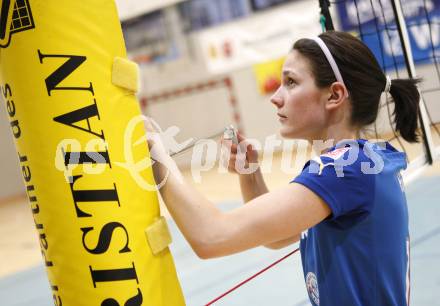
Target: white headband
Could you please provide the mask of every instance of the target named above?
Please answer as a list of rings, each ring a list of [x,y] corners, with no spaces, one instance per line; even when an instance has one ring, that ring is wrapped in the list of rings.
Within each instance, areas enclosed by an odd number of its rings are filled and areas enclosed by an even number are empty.
[[[385,93],[389,93],[392,85],[392,81],[390,76],[388,75],[386,75],[386,84],[384,90]]]
[[[317,44],[318,44],[325,55],[332,69],[337,80],[338,81],[345,85],[341,74],[337,64],[332,55],[330,51],[322,39],[318,37],[314,37],[310,39],[314,40]]]

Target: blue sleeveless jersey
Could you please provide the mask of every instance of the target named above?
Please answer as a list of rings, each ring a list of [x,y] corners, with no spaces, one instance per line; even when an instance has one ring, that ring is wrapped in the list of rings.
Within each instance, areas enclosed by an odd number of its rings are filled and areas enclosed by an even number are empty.
[[[308,162],[301,174],[292,181],[304,185],[323,199],[333,212],[329,217],[301,235],[300,247],[305,281],[311,303],[315,306],[401,306],[409,305],[409,245],[408,214],[401,173],[406,167],[406,155],[396,150],[389,143],[375,144],[362,140],[358,140],[339,144],[324,155]]]

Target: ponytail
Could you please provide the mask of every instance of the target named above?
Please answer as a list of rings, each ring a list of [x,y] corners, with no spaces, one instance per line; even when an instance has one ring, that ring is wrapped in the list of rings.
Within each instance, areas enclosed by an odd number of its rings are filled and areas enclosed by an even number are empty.
[[[409,142],[419,142],[419,135],[417,131],[418,127],[420,94],[417,85],[421,80],[419,79],[394,79],[390,88],[390,93],[395,104],[394,113],[393,112],[394,118],[395,128],[404,139]]]

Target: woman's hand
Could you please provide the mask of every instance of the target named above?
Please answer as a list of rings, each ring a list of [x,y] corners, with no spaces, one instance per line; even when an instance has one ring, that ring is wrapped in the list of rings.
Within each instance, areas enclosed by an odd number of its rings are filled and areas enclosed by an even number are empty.
[[[170,154],[168,154],[166,149],[160,136],[160,132],[159,128],[154,127],[158,124],[154,122],[154,120],[148,117],[144,117],[144,126],[146,130],[147,134],[147,140],[151,157],[155,160],[158,158],[164,157]],[[153,152],[155,156],[153,156]]]
[[[258,153],[255,149],[241,134],[237,132],[237,136],[238,144],[233,143],[233,141],[228,139],[221,138],[222,152],[222,161],[223,165],[227,168],[229,172],[244,175],[251,174],[258,170],[259,167],[258,162]]]
[[[149,148],[150,153],[150,157],[153,162],[153,171],[154,177],[159,190],[165,183],[171,173],[180,181],[182,180],[182,176],[173,159],[170,157],[169,152],[166,148],[161,138],[161,133],[157,124],[152,118],[144,117],[144,124],[147,134],[147,140]]]

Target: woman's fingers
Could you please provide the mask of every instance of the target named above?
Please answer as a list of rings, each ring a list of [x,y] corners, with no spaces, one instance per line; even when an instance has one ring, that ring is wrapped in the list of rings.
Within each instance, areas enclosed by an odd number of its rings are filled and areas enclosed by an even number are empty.
[[[237,144],[234,144],[231,140],[225,139],[222,136],[221,141],[221,145],[224,146],[229,147],[229,152],[230,150],[231,154],[236,154],[237,152]]]
[[[228,154],[230,159],[226,160],[227,156],[228,155],[224,155],[224,161],[226,161],[228,171],[232,173],[240,173],[237,169],[237,159],[240,165],[239,168],[245,168],[249,167],[249,164],[258,162],[258,152],[254,149],[253,145],[244,138],[241,134],[237,133],[238,144],[233,143],[230,139],[225,139],[222,137],[220,141],[224,151],[225,150],[223,154]]]
[[[232,173],[236,173],[235,164],[235,159],[236,161],[235,157],[233,158],[231,157],[229,161],[228,167],[228,171]]]
[[[237,139],[240,144],[242,141],[246,141],[246,140],[237,130]]]
[[[156,129],[154,128],[152,119],[149,117],[144,117],[144,126],[147,132],[156,132]]]

